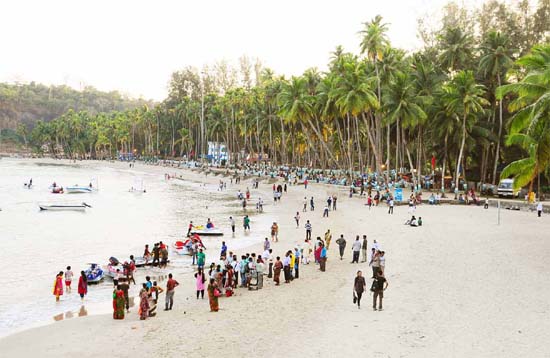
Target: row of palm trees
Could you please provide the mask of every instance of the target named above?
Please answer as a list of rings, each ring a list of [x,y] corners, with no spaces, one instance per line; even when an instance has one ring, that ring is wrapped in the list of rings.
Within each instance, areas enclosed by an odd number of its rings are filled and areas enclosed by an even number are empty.
[[[173,96],[153,108],[145,107],[123,112],[93,115],[83,112],[70,112],[48,123],[40,122],[31,134],[31,141],[37,147],[49,146],[52,151],[62,148],[66,155],[95,157],[112,156],[117,152],[133,152],[147,156],[202,158],[205,154],[208,141],[225,143],[232,163],[261,158],[277,164],[339,169],[348,172],[374,172],[393,178],[400,172],[410,173],[417,180],[430,172],[438,172],[442,177],[451,172],[456,186],[467,175],[482,182],[499,180],[497,174],[503,160],[518,159],[523,154],[530,154],[527,159],[508,165],[503,174],[532,180],[534,175],[545,171],[548,166],[550,136],[547,130],[548,122],[550,46],[538,46],[515,64],[506,34],[490,31],[476,47],[472,39],[459,28],[444,29],[438,45],[410,55],[391,46],[387,37],[387,26],[378,15],[361,30],[361,53],[357,55],[336,47],[325,73],[310,68],[301,76],[286,78],[264,69],[255,87],[236,87],[223,92],[215,89],[205,93],[203,86],[186,95]],[[512,111],[517,111],[508,128],[505,121]],[[506,134],[506,142],[512,149],[500,145]],[[437,158],[436,168],[430,165],[432,157]],[[532,169],[525,175],[526,165]]]

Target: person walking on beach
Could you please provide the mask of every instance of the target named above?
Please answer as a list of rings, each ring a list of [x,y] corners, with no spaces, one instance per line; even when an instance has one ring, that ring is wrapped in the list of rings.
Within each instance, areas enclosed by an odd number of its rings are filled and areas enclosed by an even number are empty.
[[[220,254],[220,258],[226,257],[227,256],[227,252],[228,248],[225,242],[226,241],[222,241],[222,244]]]
[[[326,268],[327,255],[327,251],[323,243],[321,243],[320,262],[320,270],[323,272],[325,272]]]
[[[384,275],[385,271],[385,251],[380,251],[379,256],[379,269]]]
[[[278,242],[278,226],[276,222],[273,222],[272,226],[271,227],[271,233],[272,241],[277,242]]]
[[[306,212],[307,210],[307,203],[308,205],[307,197],[304,197],[303,208],[303,212]]]
[[[176,287],[180,284],[175,280],[173,278],[172,272],[168,275],[168,279],[166,289],[165,310],[165,311],[172,310],[174,299],[175,287]]]
[[[310,211],[314,211],[315,207],[314,203],[314,199],[315,198],[311,197],[310,202]]]
[[[324,236],[325,240],[326,249],[329,250],[330,245],[332,238],[332,234],[329,229],[328,228]]]
[[[362,252],[362,262],[366,262],[367,260],[367,252],[368,248],[367,235],[363,235],[363,240],[361,248]]]
[[[356,277],[354,281],[354,293],[355,291],[354,304],[356,300],[357,302],[358,307],[360,310],[360,303],[362,296],[363,293],[366,289],[366,284],[365,279],[362,275],[362,271],[359,270]]]
[[[484,204],[484,209],[488,209],[489,207],[489,200],[490,199],[486,198]]]
[[[347,244],[343,234],[341,234],[340,238],[336,240],[337,245],[338,243],[339,249],[340,258],[342,261],[344,253],[346,245]]]
[[[294,264],[294,278],[298,279],[299,277],[299,268],[301,255],[300,252],[296,246],[294,249],[294,259],[295,257]]]
[[[305,225],[306,233],[306,240],[309,239],[311,239],[312,230],[312,226],[309,220],[308,219]]]
[[[329,209],[330,210],[332,206],[332,196],[329,196],[327,200],[327,205]]]
[[[337,207],[337,199],[336,195],[333,195],[332,205],[333,207],[333,211],[336,211]]]
[[[250,219],[248,215],[245,215],[244,219],[243,217],[243,223],[244,229],[246,232],[246,230],[250,231]]]
[[[201,248],[197,254],[197,265],[199,269],[203,269],[205,265],[206,256],[202,248]]]
[[[61,296],[63,295],[63,283],[62,281],[63,273],[61,270],[56,276],[54,282],[53,290],[53,294],[56,298],[56,301],[59,301]]]
[[[270,249],[270,243],[268,238],[266,237],[264,241],[263,248],[264,248],[264,252]]]
[[[537,213],[538,217],[541,217],[543,209],[543,206],[541,201],[539,201],[537,205]]]
[[[119,320],[120,319],[124,319],[125,315],[125,304],[124,293],[121,288],[117,281],[115,288],[113,292],[113,319]]]
[[[196,280],[196,298],[199,299],[199,295],[201,295],[201,298],[204,299],[205,282],[206,282],[205,274],[201,268],[199,268],[197,272],[198,273],[193,274]]]
[[[359,258],[362,245],[360,241],[359,240],[359,235],[357,235],[355,240],[352,245],[352,250],[353,256],[351,264],[352,263],[359,263]]]
[[[229,219],[232,231],[233,236],[235,233],[235,221],[233,217],[231,216],[230,215]]]
[[[79,278],[78,287],[78,294],[80,295],[82,302],[84,299],[84,297],[87,293],[87,277],[84,271],[81,271],[81,274]]]
[[[394,208],[394,199],[392,198],[391,197],[388,203],[389,207],[388,212],[388,214],[393,214]]]
[[[151,254],[149,250],[149,245],[146,244],[144,250],[143,256],[144,260],[147,265],[151,257]]]
[[[299,212],[296,212],[296,214],[294,218],[296,223],[296,228],[299,228],[300,215]]]
[[[384,294],[383,295],[384,291],[388,288],[388,283],[386,279],[381,271],[379,271],[376,276],[373,282],[372,288],[373,292],[373,310],[376,311],[377,301],[378,299],[378,309],[379,311],[383,310],[383,306],[382,302]]]
[[[280,277],[281,271],[283,268],[283,264],[281,261],[279,256],[277,256],[274,265],[274,276],[273,274],[274,281],[277,286],[280,285]]]
[[[71,270],[71,266],[67,266],[65,274],[65,284],[67,292],[68,293],[72,292],[71,291],[71,286],[73,275],[74,275],[72,271]]]

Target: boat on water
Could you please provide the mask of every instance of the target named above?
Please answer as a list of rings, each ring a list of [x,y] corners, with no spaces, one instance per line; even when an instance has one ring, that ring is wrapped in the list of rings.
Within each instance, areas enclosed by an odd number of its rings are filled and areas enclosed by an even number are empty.
[[[93,263],[91,263],[89,268],[84,271],[87,278],[87,281],[89,284],[98,283],[103,279],[105,275],[103,270],[101,269],[100,265]]]
[[[203,226],[194,226],[190,233],[191,235],[208,236],[223,236],[223,232],[221,230],[214,228],[207,228]]]
[[[86,208],[90,208],[92,207],[88,204],[83,202],[84,203],[78,204],[63,204],[59,203],[55,204],[38,204],[41,211],[85,211]]]
[[[147,260],[146,261],[144,257],[135,257],[134,259],[136,268],[137,267],[140,267],[153,266],[152,263],[153,259],[152,257]],[[170,263],[170,261],[168,258],[167,263]],[[156,264],[155,266],[157,266]]]
[[[80,186],[76,185],[74,186],[67,186],[65,189],[66,192],[70,194],[83,193],[91,193],[93,190],[93,188],[89,186]]]

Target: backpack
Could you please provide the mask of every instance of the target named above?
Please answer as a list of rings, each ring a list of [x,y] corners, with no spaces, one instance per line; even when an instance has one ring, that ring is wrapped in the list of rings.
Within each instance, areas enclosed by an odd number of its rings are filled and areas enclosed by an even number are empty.
[[[375,280],[377,279],[373,280],[370,290],[372,292],[376,291],[378,288],[377,280]]]

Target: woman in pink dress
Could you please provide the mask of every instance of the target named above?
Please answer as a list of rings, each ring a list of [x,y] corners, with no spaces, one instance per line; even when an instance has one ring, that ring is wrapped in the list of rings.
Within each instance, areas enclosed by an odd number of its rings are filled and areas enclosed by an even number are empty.
[[[196,283],[196,291],[197,299],[199,298],[199,294],[200,294],[202,299],[204,299],[204,295],[205,285],[206,279],[203,271],[202,268],[199,268],[197,273],[195,273]]]

